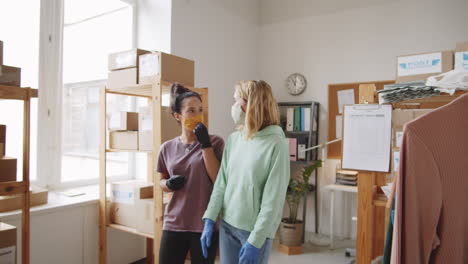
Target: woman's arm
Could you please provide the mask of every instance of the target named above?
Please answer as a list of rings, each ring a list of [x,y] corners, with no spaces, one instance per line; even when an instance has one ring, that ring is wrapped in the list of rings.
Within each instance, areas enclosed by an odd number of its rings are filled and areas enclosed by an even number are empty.
[[[160,179],[161,177],[159,184],[160,182],[160,186],[164,192],[173,192],[173,190],[169,189],[166,184],[166,180],[170,177],[165,173],[160,173]]]
[[[209,147],[211,148],[206,148],[202,150],[203,156],[204,164],[206,168],[208,175],[213,183],[216,181],[217,176],[220,166],[220,162],[217,158],[214,151],[213,147]]]
[[[249,235],[248,242],[257,248],[261,248],[268,235],[275,231],[281,219],[288,185],[290,177],[290,171],[289,150],[287,145],[282,138],[272,156],[272,163],[267,180],[264,186],[260,209],[254,228]]]
[[[218,175],[216,180],[214,183],[213,191],[212,192],[209,203],[202,219],[210,219],[216,221],[221,210],[223,204],[224,196],[226,188],[227,180],[226,178],[227,162],[230,150],[230,139],[228,138],[226,145],[223,152],[222,159]]]

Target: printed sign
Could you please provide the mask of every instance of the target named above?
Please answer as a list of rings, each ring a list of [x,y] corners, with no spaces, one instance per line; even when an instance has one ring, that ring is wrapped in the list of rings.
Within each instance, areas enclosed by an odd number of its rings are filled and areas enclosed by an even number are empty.
[[[468,70],[468,51],[464,52],[459,52],[455,53],[455,70]]]
[[[398,76],[406,76],[426,74],[438,73],[442,72],[442,53],[432,53],[428,54],[398,57]]]

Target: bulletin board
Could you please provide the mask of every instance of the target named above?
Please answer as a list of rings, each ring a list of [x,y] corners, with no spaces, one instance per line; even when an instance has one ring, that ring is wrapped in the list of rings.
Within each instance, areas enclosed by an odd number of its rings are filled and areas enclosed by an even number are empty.
[[[359,102],[359,85],[364,84],[375,84],[377,90],[383,89],[384,85],[396,83],[392,80],[387,81],[364,82],[356,83],[332,84],[328,85],[328,141],[336,139],[336,116],[340,115],[338,107],[338,92],[345,90],[354,90],[354,102],[357,103]],[[328,153],[327,157],[330,159],[341,159],[342,147],[342,142],[337,142],[332,144],[328,145]]]

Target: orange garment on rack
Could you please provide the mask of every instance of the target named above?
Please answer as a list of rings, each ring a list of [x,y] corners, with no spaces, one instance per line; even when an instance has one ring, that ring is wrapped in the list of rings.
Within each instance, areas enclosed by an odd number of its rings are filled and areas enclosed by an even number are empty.
[[[392,255],[392,263],[414,264],[423,263],[468,263],[468,95],[464,95],[445,106],[437,109],[406,125],[403,140],[400,159],[400,173],[397,181],[394,241]]]

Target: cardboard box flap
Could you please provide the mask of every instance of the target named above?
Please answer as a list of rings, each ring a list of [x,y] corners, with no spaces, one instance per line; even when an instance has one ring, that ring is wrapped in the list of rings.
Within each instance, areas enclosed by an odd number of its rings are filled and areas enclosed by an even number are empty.
[[[130,50],[122,51],[109,54],[108,61],[108,69],[111,71],[128,68],[133,67],[138,67],[139,56],[150,52],[150,51],[139,49],[132,49]]]
[[[458,52],[464,51],[468,51],[468,42],[459,42],[461,43],[457,43],[456,46],[456,47],[455,51]]]

